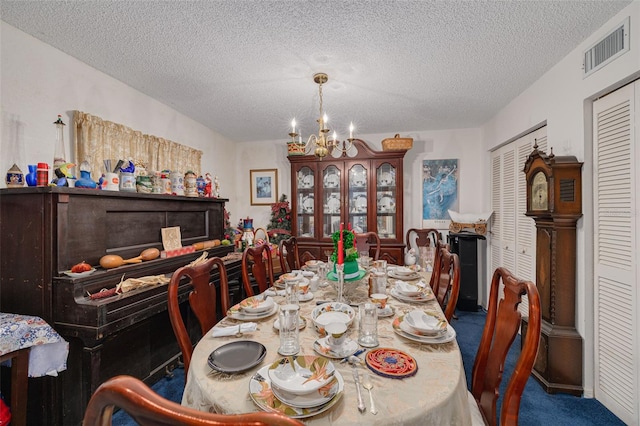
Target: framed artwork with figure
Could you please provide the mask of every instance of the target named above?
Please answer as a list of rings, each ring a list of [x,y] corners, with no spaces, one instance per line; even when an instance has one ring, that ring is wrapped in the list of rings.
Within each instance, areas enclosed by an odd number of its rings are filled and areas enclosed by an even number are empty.
[[[423,228],[448,229],[451,220],[448,210],[459,211],[458,186],[459,168],[458,163],[458,159],[443,159],[441,160],[423,160],[422,186],[423,204]]]
[[[251,205],[269,205],[275,203],[277,200],[278,189],[277,174],[277,169],[259,169],[255,170],[250,170],[250,187]]]

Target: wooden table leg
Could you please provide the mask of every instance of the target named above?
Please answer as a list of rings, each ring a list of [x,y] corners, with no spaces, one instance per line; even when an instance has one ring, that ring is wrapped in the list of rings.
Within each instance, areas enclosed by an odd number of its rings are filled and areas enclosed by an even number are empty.
[[[12,419],[11,424],[15,426],[26,426],[27,406],[28,375],[29,357],[30,348],[25,348],[0,356],[0,362],[10,359],[12,363],[11,370],[11,411]]]

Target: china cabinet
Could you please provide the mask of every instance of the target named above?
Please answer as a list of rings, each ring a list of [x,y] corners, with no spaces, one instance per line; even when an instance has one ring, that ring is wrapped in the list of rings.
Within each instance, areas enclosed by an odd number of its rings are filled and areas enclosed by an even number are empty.
[[[340,223],[351,224],[355,232],[377,232],[381,240],[381,258],[391,263],[402,264],[404,247],[403,240],[403,183],[403,160],[406,150],[386,151],[373,151],[363,140],[355,139],[349,153],[357,152],[354,156],[343,155],[339,157],[328,156],[323,159],[314,156],[292,155],[288,157],[291,164],[292,222],[292,234],[298,238],[301,262],[311,259],[325,259],[333,250],[331,234],[339,230]]]

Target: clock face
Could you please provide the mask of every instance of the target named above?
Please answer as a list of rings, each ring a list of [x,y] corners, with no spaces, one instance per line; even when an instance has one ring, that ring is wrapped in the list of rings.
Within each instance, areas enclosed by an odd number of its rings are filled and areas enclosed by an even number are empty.
[[[530,205],[532,210],[548,210],[548,183],[546,175],[541,171],[534,176],[531,187],[531,201]]]

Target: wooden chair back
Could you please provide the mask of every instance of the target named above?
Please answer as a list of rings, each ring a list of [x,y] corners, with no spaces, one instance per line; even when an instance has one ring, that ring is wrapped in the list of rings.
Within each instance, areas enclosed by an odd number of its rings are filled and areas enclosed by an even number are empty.
[[[254,281],[258,286],[259,294],[275,284],[273,268],[273,263],[270,246],[267,244],[247,248],[243,254],[242,259],[242,274],[244,290],[247,297],[255,295],[252,285]]]
[[[180,310],[178,298],[179,285],[182,278],[189,278],[192,289],[189,295],[189,304],[199,322],[203,337],[218,321],[216,310],[217,295],[211,272],[217,267],[220,281],[220,301],[222,312],[226,313],[229,308],[229,293],[226,267],[220,258],[214,257],[197,266],[187,266],[179,268],[172,276],[168,288],[168,311],[173,330],[182,353],[185,371],[189,368],[193,347],[192,343],[184,323]]]
[[[440,232],[436,229],[430,228],[420,229],[412,228],[407,231],[406,236],[406,246],[407,250],[413,248],[417,250],[418,247],[432,247],[437,248],[437,241],[442,241],[442,236]]]
[[[529,377],[537,355],[540,338],[541,324],[540,298],[536,286],[530,281],[519,280],[504,268],[498,268],[494,273],[491,284],[488,309],[485,325],[472,371],[472,393],[487,424],[497,425],[497,412],[496,407],[506,356],[520,328],[521,322],[521,313],[517,310],[523,295],[527,295],[529,307],[526,336],[522,345],[520,354],[503,396],[500,417],[500,425],[517,425],[520,401],[526,383]],[[503,284],[503,298],[499,300],[501,284]]]
[[[433,267],[432,274],[430,280],[430,286],[435,293],[438,281],[438,274],[440,270],[442,251],[443,248],[450,252],[449,245],[441,241],[437,241],[435,251],[433,262]]]
[[[194,426],[246,425],[265,426],[271,425],[280,426],[302,426],[303,423],[279,413],[263,412],[256,412],[230,415],[209,413],[186,407],[164,398],[156,393],[140,380],[130,376],[116,376],[101,384],[90,399],[84,415],[83,426],[106,426],[112,424],[112,414],[115,407],[119,407],[129,414],[137,424],[144,426],[175,426],[179,425]]]
[[[280,256],[279,255],[281,269],[283,273],[291,272],[293,270],[299,270],[302,266],[299,255],[298,243],[296,237],[291,237],[287,239],[281,240],[279,244],[279,248]]]
[[[379,237],[377,233],[373,232],[367,232],[365,233],[355,233],[356,245],[358,252],[368,251],[373,260],[378,260],[380,255],[381,247],[381,242]]]
[[[454,314],[460,288],[460,264],[458,255],[450,252],[445,247],[441,247],[439,257],[438,268],[434,270],[432,276],[434,276],[435,286],[433,290],[437,300],[444,312],[446,319],[450,322]]]

